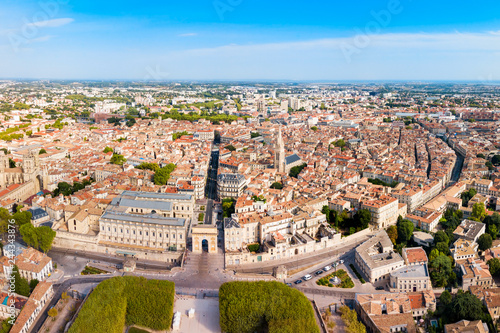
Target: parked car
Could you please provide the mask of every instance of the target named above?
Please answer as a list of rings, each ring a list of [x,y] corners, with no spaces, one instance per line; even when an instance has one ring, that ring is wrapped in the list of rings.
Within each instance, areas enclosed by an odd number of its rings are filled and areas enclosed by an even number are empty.
[[[323,272],[323,270],[319,270],[315,272],[315,276],[316,274],[317,276],[322,274]]]
[[[290,283],[284,283],[288,286],[291,287],[293,285]],[[300,280],[299,279],[299,281],[300,281]]]
[[[307,281],[313,278],[312,277],[310,274],[306,274],[302,279],[305,281]]]
[[[326,272],[328,271],[331,270],[332,267],[330,266],[326,266],[322,269]]]
[[[338,266],[338,262],[334,262],[333,264],[332,262],[332,267],[337,267]]]
[[[382,290],[386,289],[382,286],[379,286],[374,289],[378,290]]]
[[[339,264],[343,264],[344,262],[344,260],[340,260],[339,263]]]
[[[296,285],[302,283],[302,280],[300,279],[298,280],[297,280],[294,282]]]

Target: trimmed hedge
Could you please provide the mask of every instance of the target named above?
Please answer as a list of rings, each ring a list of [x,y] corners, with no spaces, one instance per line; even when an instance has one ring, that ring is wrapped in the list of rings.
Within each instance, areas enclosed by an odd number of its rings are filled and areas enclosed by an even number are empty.
[[[122,333],[125,326],[134,324],[156,330],[165,330],[169,328],[172,322],[175,287],[174,282],[159,280],[148,280],[143,277],[126,276],[128,277],[115,277],[104,281],[99,284],[88,298],[74,323],[68,333],[102,332],[113,333]]]
[[[256,282],[242,282],[238,281],[225,283],[221,286],[219,292],[220,324],[222,332],[231,333],[250,333],[257,332],[280,333],[316,333],[320,332],[315,320],[313,309],[308,299],[300,292],[281,283],[260,281]]]
[[[351,264],[349,265],[352,270],[355,274],[362,284],[366,283],[366,281],[364,279],[356,269],[353,264]]]

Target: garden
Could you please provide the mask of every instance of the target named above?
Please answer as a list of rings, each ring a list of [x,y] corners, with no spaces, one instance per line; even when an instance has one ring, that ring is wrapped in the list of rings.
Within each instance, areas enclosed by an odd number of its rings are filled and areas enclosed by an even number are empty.
[[[354,283],[346,271],[342,269],[340,269],[320,279],[316,282],[319,285],[330,287],[350,288],[354,288]],[[336,277],[337,277],[339,282],[337,284],[333,284],[331,280],[335,278]]]

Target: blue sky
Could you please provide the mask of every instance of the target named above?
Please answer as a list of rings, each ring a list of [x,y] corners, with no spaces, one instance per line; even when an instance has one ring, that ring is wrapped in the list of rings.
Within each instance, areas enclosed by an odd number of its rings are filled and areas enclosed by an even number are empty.
[[[465,2],[414,0],[360,1],[316,1],[208,0],[175,1],[87,0],[1,0],[0,8],[0,77],[9,78],[176,80],[181,79],[214,80],[467,80],[487,82],[500,81],[500,1]]]

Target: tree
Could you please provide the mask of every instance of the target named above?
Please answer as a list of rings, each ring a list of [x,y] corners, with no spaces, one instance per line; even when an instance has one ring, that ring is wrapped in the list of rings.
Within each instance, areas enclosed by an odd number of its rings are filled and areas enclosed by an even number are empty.
[[[300,173],[307,165],[305,162],[304,164],[303,164],[299,166],[295,166],[290,169],[289,176],[294,178],[298,178],[297,177]]]
[[[114,153],[111,158],[110,161],[110,163],[118,165],[123,165],[126,161],[126,160],[123,155],[117,154]]]
[[[493,259],[488,260],[487,264],[488,264],[491,275],[496,276],[500,275],[500,260],[496,258],[491,258]]]
[[[366,327],[358,320],[357,315],[355,310],[351,310],[350,308],[346,306],[342,306],[340,309],[341,315],[342,313],[341,317],[343,321],[346,326],[346,332],[351,333],[366,333]]]
[[[452,263],[450,258],[445,255],[441,254],[434,259],[435,260],[430,261],[429,267],[431,279],[434,286],[439,288],[440,287],[444,287],[448,285],[448,280],[450,275],[452,271]]]
[[[171,163],[169,163],[169,164],[157,170],[154,176],[154,183],[157,185],[165,185],[168,181],[170,177],[171,172],[175,170],[176,166],[175,164]]]
[[[48,310],[47,314],[54,320],[55,318],[58,314],[57,308],[53,307],[52,308]]]
[[[12,218],[17,222],[15,223],[19,226],[21,226],[25,224],[31,224],[32,213],[31,215],[31,213],[27,211],[22,211],[24,212],[17,212],[12,215]]]
[[[235,200],[231,198],[227,198],[222,200],[223,216],[224,217],[230,217],[235,211]]]
[[[321,212],[324,214],[325,214],[327,222],[329,223],[331,222],[330,219],[330,210],[328,205],[324,205],[322,208]]]
[[[481,222],[487,215],[484,203],[480,202],[478,202],[474,204],[472,210],[471,219],[475,221]]]
[[[396,243],[398,236],[398,230],[396,226],[392,225],[387,229],[387,233],[393,244],[396,245]]]
[[[437,242],[435,249],[439,251],[441,253],[447,255],[449,251],[448,244],[445,242],[439,242],[438,244]]]
[[[311,129],[313,131],[317,131],[318,129],[318,127],[316,126],[312,126]]]
[[[437,243],[443,242],[446,243],[447,247],[449,244],[449,238],[447,234],[443,231],[441,230],[437,232],[436,232],[434,236],[434,242]]]
[[[29,246],[36,248],[39,246],[37,233],[34,226],[30,223],[27,223],[20,226],[19,230],[21,235],[24,242]]]
[[[500,228],[500,214],[497,212],[495,212],[491,215],[489,215],[484,218],[483,223],[484,223],[488,226],[492,225],[496,226],[497,230],[499,230]]]
[[[17,265],[14,265],[11,275],[13,275],[14,283],[14,290],[17,294],[28,297],[30,293],[30,287],[28,282],[26,278],[21,277]]]
[[[483,310],[483,305],[481,301],[474,295],[469,292],[464,292],[463,290],[459,290],[449,306],[450,312],[449,312],[451,321],[454,322],[465,319],[473,321],[482,319],[484,315]]]
[[[232,145],[228,145],[223,148],[227,149],[232,152],[232,151],[236,151],[236,148]]]
[[[497,237],[498,232],[497,228],[495,224],[492,224],[488,226],[488,228],[487,232],[491,235],[492,239],[496,239]]]
[[[39,155],[46,154],[47,152],[43,147],[41,150],[40,148]]]
[[[106,146],[103,151],[103,153],[106,153],[113,152],[113,149],[110,147]]]
[[[407,243],[411,238],[413,234],[414,228],[414,226],[412,222],[407,220],[403,220],[402,222],[397,225],[398,231],[398,239],[399,239],[401,243]]]
[[[150,170],[156,172],[161,168],[155,163],[150,163],[144,162],[139,165],[134,167],[137,169],[146,170]]]
[[[368,228],[369,224],[371,220],[371,212],[366,209],[361,209],[355,214],[354,219],[357,228],[365,229]]]
[[[430,252],[429,257],[429,261],[432,261],[440,255],[442,255],[442,253],[441,253],[436,249],[434,249]]]
[[[465,207],[467,207],[469,200],[477,194],[477,191],[473,188],[472,188],[468,190],[470,191],[466,191],[461,194],[462,204]]]
[[[10,158],[9,159],[9,168],[15,168],[16,166],[16,162]]]
[[[36,279],[32,279],[29,283],[30,288],[31,292],[33,291],[38,284],[39,282],[40,281]]]
[[[36,228],[36,231],[38,239],[39,249],[45,253],[46,253],[51,249],[53,241],[56,235],[56,232],[49,227],[47,226],[41,226]]]
[[[279,190],[283,189],[283,184],[279,182],[274,182],[271,186],[272,189],[279,189]]]
[[[494,155],[491,162],[495,165],[500,165],[500,155]]]
[[[492,238],[490,234],[486,233],[480,236],[478,240],[479,249],[483,251],[487,250],[488,249],[492,246]]]
[[[440,302],[445,306],[449,305],[452,301],[452,297],[451,293],[448,290],[444,290],[446,291],[443,291],[439,299]]]
[[[342,148],[345,147],[346,144],[344,140],[342,139],[337,140],[334,144],[337,148],[338,147]]]

